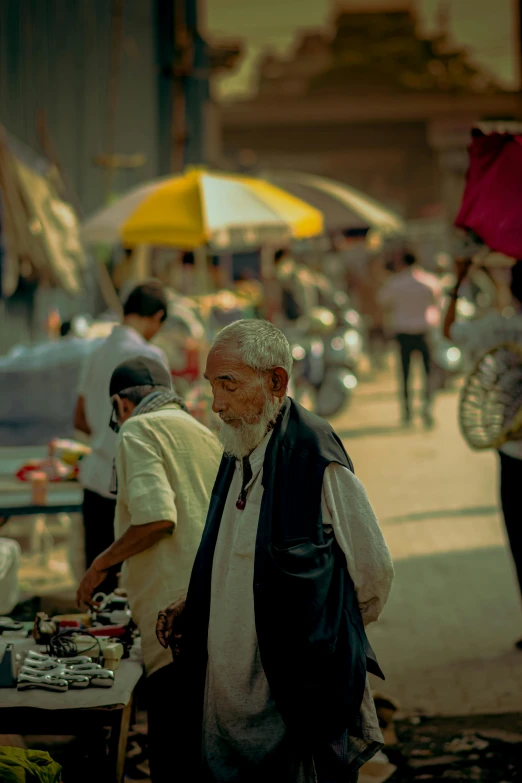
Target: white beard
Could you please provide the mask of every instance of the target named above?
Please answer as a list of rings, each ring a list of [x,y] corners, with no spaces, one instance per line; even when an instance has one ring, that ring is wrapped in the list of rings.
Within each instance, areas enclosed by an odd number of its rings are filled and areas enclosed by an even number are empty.
[[[235,427],[223,421],[220,426],[219,439],[226,454],[240,460],[249,455],[259,446],[279,413],[281,402],[277,400],[271,401],[267,399],[260,418],[258,422],[249,422],[244,418],[240,420],[240,425]]]

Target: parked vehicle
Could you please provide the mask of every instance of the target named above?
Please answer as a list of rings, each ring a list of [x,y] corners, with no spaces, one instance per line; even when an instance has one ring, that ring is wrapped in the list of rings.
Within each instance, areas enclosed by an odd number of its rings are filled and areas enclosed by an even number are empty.
[[[294,361],[294,371],[292,381],[292,392],[298,401],[321,416],[326,417],[333,416],[344,408],[350,400],[352,392],[357,386],[356,370],[362,349],[362,338],[354,327],[339,326],[335,314],[326,308],[312,308],[311,314],[300,320],[289,335]]]
[[[178,392],[183,395],[187,394],[192,385],[197,382],[201,374],[202,363],[208,351],[208,341],[205,326],[196,303],[191,299],[169,292],[169,305],[167,318],[162,328],[153,342],[165,351],[170,366],[174,384]]]
[[[432,381],[433,391],[437,391],[445,387],[449,387],[454,380],[468,372],[470,368],[468,359],[458,346],[443,336],[441,327],[436,327],[430,337],[432,364]],[[457,303],[457,309],[459,321],[473,320],[477,315],[477,309],[475,303],[466,298],[460,298]],[[448,304],[446,300],[442,307],[443,313]]]

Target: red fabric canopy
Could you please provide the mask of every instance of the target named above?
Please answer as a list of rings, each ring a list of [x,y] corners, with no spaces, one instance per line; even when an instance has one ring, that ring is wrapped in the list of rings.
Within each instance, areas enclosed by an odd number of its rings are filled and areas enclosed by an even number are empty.
[[[515,258],[522,258],[522,136],[496,133],[488,135],[474,133],[474,137],[469,149],[470,161],[462,204],[455,223],[457,227],[474,231],[487,246],[493,250]]]

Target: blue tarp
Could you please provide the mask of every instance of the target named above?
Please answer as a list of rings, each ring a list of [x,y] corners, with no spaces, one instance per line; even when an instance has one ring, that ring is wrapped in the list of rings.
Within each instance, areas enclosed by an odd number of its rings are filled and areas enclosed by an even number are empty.
[[[16,347],[7,355],[0,358],[0,447],[35,445],[44,445],[56,437],[72,437],[74,430],[73,420],[81,369],[84,362],[92,350],[103,341],[71,338],[29,346]]]

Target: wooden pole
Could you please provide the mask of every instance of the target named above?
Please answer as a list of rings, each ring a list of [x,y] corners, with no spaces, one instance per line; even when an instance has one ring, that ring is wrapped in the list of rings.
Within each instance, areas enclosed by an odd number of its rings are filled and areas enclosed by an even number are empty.
[[[183,171],[185,160],[186,124],[186,104],[185,87],[186,53],[188,37],[185,15],[184,0],[174,0],[174,44],[172,78],[173,99],[172,104],[172,143],[171,166],[174,172]]]
[[[115,154],[116,138],[116,128],[120,78],[121,58],[123,46],[124,22],[124,0],[112,0],[111,37],[109,63],[108,97],[107,102],[106,151],[109,158]],[[111,197],[115,170],[115,166],[107,166],[106,171],[105,195],[107,200]]]
[[[197,295],[202,295],[208,293],[208,278],[207,255],[207,250],[205,246],[198,248],[194,251],[195,281]]]
[[[83,210],[79,199],[66,176],[48,130],[45,112],[41,111],[37,117],[37,128],[43,151],[56,168],[60,176],[65,192],[65,196],[75,205],[78,215],[81,217]],[[96,274],[102,295],[107,306],[121,317],[122,313],[122,306],[118,296],[113,282],[105,264],[95,259]]]

